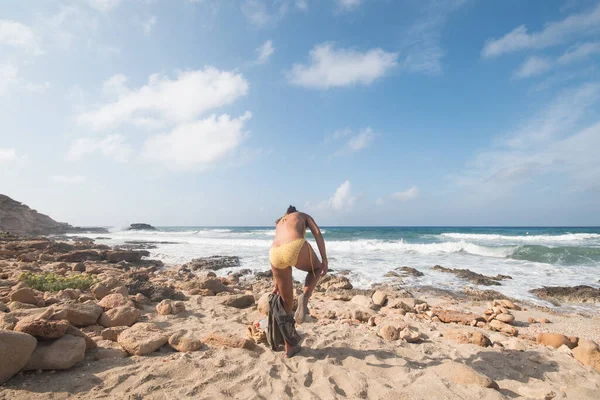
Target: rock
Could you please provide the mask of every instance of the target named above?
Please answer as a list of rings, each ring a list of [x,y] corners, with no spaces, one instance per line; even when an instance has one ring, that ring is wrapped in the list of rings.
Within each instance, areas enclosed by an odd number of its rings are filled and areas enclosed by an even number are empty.
[[[168,315],[172,313],[173,309],[172,303],[171,300],[166,299],[157,304],[156,306],[156,310],[158,314],[163,315]]]
[[[36,348],[24,368],[25,371],[34,370],[57,370],[68,369],[85,358],[86,343],[85,338],[68,335],[64,336],[52,342],[39,342]]]
[[[530,292],[542,299],[560,301],[570,303],[600,303],[600,289],[584,285],[578,285],[580,286],[568,287],[564,286],[552,287],[545,287],[530,290]]]
[[[490,329],[508,334],[512,336],[517,336],[518,334],[518,329],[510,325],[495,319],[489,322]]]
[[[255,300],[253,295],[232,295],[224,299],[221,303],[223,305],[236,308],[246,308],[254,304]]]
[[[573,343],[569,338],[564,335],[556,333],[541,333],[536,336],[536,343],[552,347],[556,349],[563,345],[565,345],[571,349],[575,347],[577,343]]]
[[[108,310],[113,308],[127,306],[134,306],[133,302],[132,302],[126,297],[119,293],[114,293],[106,296],[101,300],[97,303],[105,310]]]
[[[9,296],[11,301],[14,301],[27,304],[37,305],[38,300],[35,295],[32,289],[28,288],[21,288],[12,292],[11,292]]]
[[[72,271],[77,272],[85,272],[86,268],[86,266],[84,263],[80,262],[75,264],[72,266]]]
[[[240,348],[249,350],[253,350],[256,346],[255,342],[247,338],[241,338],[230,335],[226,335],[217,333],[211,333],[205,337],[201,340],[208,345],[213,346],[219,346],[231,348]]]
[[[502,299],[498,301],[501,305],[509,309],[519,310],[522,308],[520,307],[511,301],[507,299]]]
[[[148,251],[144,250],[133,251],[133,250],[129,251],[123,250],[113,250],[115,251],[110,251],[106,253],[106,259],[111,263],[118,263],[122,261],[131,262],[136,262],[141,261],[142,257],[151,255]]]
[[[120,334],[124,331],[130,327],[126,326],[115,326],[117,327],[113,327],[107,328],[101,331],[101,337],[105,340],[107,340],[115,342],[117,341]]]
[[[555,398],[556,394],[551,388],[547,386],[531,385],[525,385],[527,386],[522,386],[518,388],[518,393],[522,396],[528,399],[537,400],[550,400]]]
[[[100,261],[104,256],[104,254],[95,250],[86,249],[84,250],[76,250],[56,257],[56,260],[62,262],[73,262],[96,261]]]
[[[352,313],[352,319],[357,320],[361,322],[368,322],[372,315],[370,312],[362,310],[353,310]]]
[[[209,290],[216,294],[229,291],[227,287],[217,278],[207,278],[195,281],[196,288]],[[188,282],[191,283],[193,282]]]
[[[66,334],[73,336],[80,337],[84,339],[86,343],[86,351],[92,350],[96,348],[97,346],[96,342],[90,337],[86,334],[77,328],[71,325],[69,325],[67,329]]]
[[[129,228],[126,230],[142,230],[154,231],[158,230],[154,227],[148,224],[144,223],[132,223],[134,224],[130,224]]]
[[[387,294],[381,291],[378,290],[373,293],[372,298],[373,303],[378,306],[384,306],[387,301]]]
[[[522,341],[515,337],[510,337],[509,339],[504,342],[503,343],[505,347],[506,348],[510,350],[521,351],[525,351],[528,349]]]
[[[572,357],[573,357],[573,353],[571,349],[569,347],[565,345],[561,345],[557,350],[558,351],[565,354],[569,355]]]
[[[94,296],[97,300],[101,300],[110,293],[110,290],[102,283],[97,283],[90,288],[90,290]]]
[[[539,318],[534,321],[542,324],[547,324],[552,322],[549,319],[545,318]]]
[[[580,339],[578,346],[573,349],[573,354],[574,358],[583,364],[591,367],[600,373],[600,349],[597,343],[590,340]]]
[[[389,341],[394,341],[399,339],[399,332],[397,328],[393,326],[389,325],[387,325],[382,327],[380,331],[380,335],[384,340]]]
[[[489,334],[489,338],[492,343],[502,343],[508,341],[510,337],[507,335],[503,333],[497,332],[492,332]]]
[[[475,331],[468,331],[456,329],[452,329],[445,332],[443,335],[444,338],[455,342],[461,344],[473,344],[482,347],[489,347],[492,343],[490,339],[485,335],[479,332]]]
[[[421,340],[421,336],[419,332],[418,331],[414,331],[409,328],[405,328],[400,331],[399,336],[400,339],[404,340],[409,343],[413,343],[417,342]]]
[[[466,325],[471,325],[472,321],[484,320],[483,318],[476,314],[468,312],[464,312],[447,310],[443,310],[439,311],[435,311],[436,316],[444,323],[456,323]]]
[[[321,278],[317,284],[317,290],[349,290],[354,288],[347,277],[328,274]]]
[[[111,290],[111,293],[114,294],[120,294],[124,296],[124,297],[128,297],[129,295],[128,289],[124,286],[119,286]]]
[[[192,271],[203,270],[214,270],[212,271],[220,270],[226,268],[235,268],[240,266],[240,258],[236,256],[213,256],[209,257],[198,258],[193,260],[186,264],[182,265],[182,268],[186,268]]]
[[[141,318],[141,312],[134,307],[128,306],[119,307],[113,308],[104,312],[100,317],[98,321],[98,324],[105,327],[126,326],[131,326]]]
[[[439,376],[457,384],[466,385],[474,384],[484,388],[490,388],[498,390],[499,388],[496,382],[484,375],[476,371],[472,368],[464,364],[452,361],[448,361],[436,366],[430,367],[431,370]]]
[[[495,277],[487,276],[471,271],[467,269],[455,269],[445,268],[441,266],[437,265],[431,269],[446,273],[451,273],[462,279],[464,279],[478,285],[483,285],[487,286],[494,285],[500,285],[500,280],[511,278],[503,275],[499,275]]]
[[[36,305],[26,303],[22,303],[17,301],[12,301],[8,304],[8,308],[12,311],[20,310],[35,309],[40,308]]]
[[[121,333],[118,338],[118,342],[130,355],[143,355],[148,354],[156,350],[167,342],[169,337],[168,333],[164,332],[154,325],[149,323],[138,323]]]
[[[514,322],[515,318],[512,314],[508,314],[502,313],[503,314],[496,315],[495,319],[496,319],[507,324],[511,324]]]
[[[23,319],[18,322],[14,328],[14,331],[19,332],[26,333],[40,339],[54,339],[64,336],[69,325],[68,321],[63,320],[59,321],[53,321],[42,319],[38,320],[32,319]]]
[[[23,333],[13,332],[6,330],[0,330],[0,361],[0,384],[4,383],[23,368],[36,348],[37,341],[33,336]]]
[[[257,303],[257,308],[259,312],[263,315],[268,315],[269,307],[269,297],[270,293],[266,293],[262,294]]]
[[[97,343],[99,347],[96,349],[95,358],[97,360],[116,358],[125,358],[129,356],[129,355],[119,344],[112,341],[102,340]]]
[[[151,300],[147,298],[147,297],[140,293],[138,293],[135,295],[130,297],[130,300],[134,301],[136,304],[141,305],[148,305],[152,304]]]
[[[372,302],[371,298],[364,295],[356,295],[349,301],[353,304],[355,304],[363,308],[369,308],[373,306],[373,302]]]
[[[10,313],[0,313],[0,330],[13,330],[16,325],[18,321],[18,320],[15,316]]]
[[[425,274],[421,272],[416,269],[411,267],[404,266],[402,267],[396,268],[395,271],[399,272],[404,275],[410,275],[414,277],[421,277]]]
[[[103,312],[103,308],[93,303],[69,303],[62,305],[62,310],[67,312],[66,319],[72,324],[77,327],[84,326],[95,325]]]
[[[195,338],[189,334],[186,330],[182,330],[175,333],[169,337],[168,342],[171,347],[176,350],[180,352],[188,352],[195,351],[201,348],[202,343],[199,339]]]

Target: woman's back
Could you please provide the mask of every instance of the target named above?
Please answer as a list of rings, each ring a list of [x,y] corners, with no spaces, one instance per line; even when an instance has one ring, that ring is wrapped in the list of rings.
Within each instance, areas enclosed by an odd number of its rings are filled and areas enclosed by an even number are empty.
[[[273,246],[277,246],[288,243],[296,239],[303,238],[305,235],[307,224],[307,218],[306,214],[299,212],[292,212],[294,213],[287,214],[278,221],[276,227],[276,234],[273,242]]]

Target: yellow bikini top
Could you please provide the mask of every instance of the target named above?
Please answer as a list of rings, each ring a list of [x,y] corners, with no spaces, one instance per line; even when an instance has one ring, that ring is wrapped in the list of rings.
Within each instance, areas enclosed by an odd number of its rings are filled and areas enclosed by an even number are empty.
[[[288,215],[291,215],[289,214],[285,214],[284,216],[280,218],[279,222],[281,222],[285,221]],[[303,232],[303,236],[306,237],[306,221],[304,227]]]

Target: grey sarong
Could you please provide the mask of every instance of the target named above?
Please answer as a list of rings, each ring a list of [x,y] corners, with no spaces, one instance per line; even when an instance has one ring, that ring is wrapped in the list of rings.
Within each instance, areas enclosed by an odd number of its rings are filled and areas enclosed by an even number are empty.
[[[295,346],[300,342],[300,337],[295,328],[295,320],[293,315],[288,315],[285,310],[283,305],[283,301],[280,295],[276,294],[271,294],[269,297],[268,330],[267,339],[273,351],[278,351],[284,344],[284,339],[290,346]]]

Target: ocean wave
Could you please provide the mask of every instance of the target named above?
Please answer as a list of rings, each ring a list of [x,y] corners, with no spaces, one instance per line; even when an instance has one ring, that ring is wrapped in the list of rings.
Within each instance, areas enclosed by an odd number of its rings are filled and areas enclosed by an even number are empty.
[[[481,234],[459,233],[443,233],[439,236],[459,240],[470,240],[496,242],[567,242],[587,241],[594,240],[600,240],[600,234],[592,233],[572,233],[557,235],[517,235]]]

